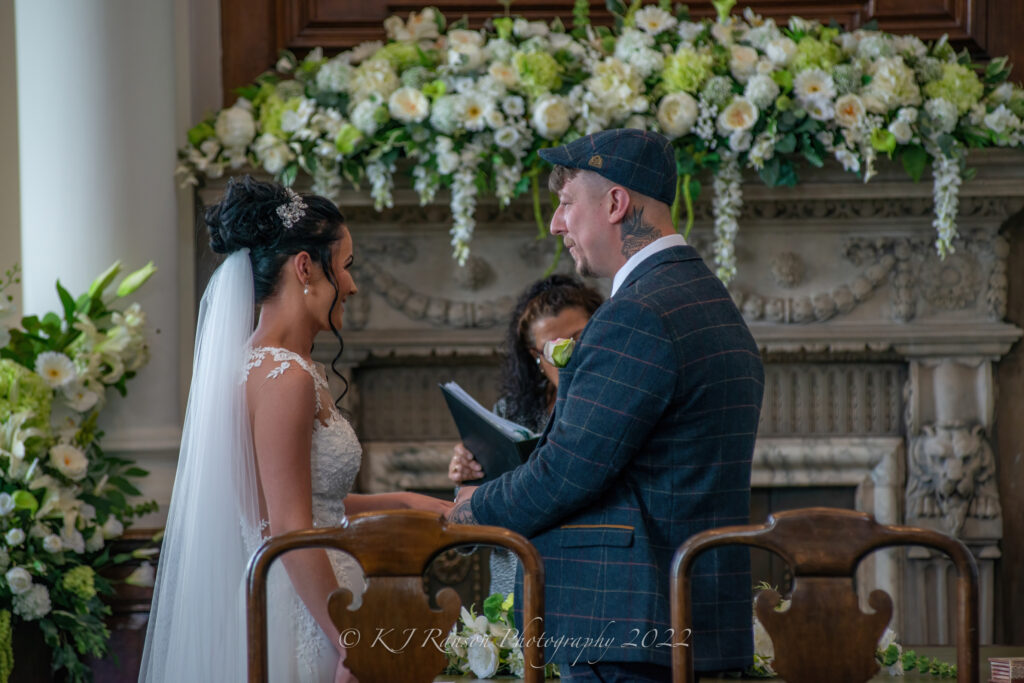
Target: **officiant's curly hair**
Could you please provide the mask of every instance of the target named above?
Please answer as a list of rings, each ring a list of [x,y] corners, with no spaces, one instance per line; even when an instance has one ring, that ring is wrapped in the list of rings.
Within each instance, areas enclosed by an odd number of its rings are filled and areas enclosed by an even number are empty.
[[[534,283],[521,294],[513,310],[503,349],[505,353],[502,371],[501,394],[505,400],[506,417],[516,422],[527,423],[546,412],[554,389],[541,371],[532,353],[535,343],[531,336],[531,326],[538,320],[556,316],[566,309],[577,308],[584,310],[589,318],[603,302],[602,294],[570,275],[555,274]]]
[[[210,238],[210,247],[215,253],[228,254],[248,247],[252,267],[255,303],[261,304],[274,294],[284,265],[290,257],[301,252],[307,252],[320,266],[336,292],[327,316],[332,332],[339,342],[339,350],[331,363],[332,371],[343,381],[344,389],[336,404],[347,391],[349,385],[335,365],[342,355],[344,345],[340,332],[333,323],[333,310],[339,304],[340,296],[331,261],[332,246],[343,236],[344,216],[332,201],[317,195],[298,195],[276,183],[260,181],[248,175],[230,178],[222,201],[207,208],[204,216]],[[295,207],[297,199],[302,210],[288,212],[279,207]]]

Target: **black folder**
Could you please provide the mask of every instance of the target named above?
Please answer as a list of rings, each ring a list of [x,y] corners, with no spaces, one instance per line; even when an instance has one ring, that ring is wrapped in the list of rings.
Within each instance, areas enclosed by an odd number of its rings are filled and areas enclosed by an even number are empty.
[[[524,463],[539,441],[539,436],[525,436],[533,433],[524,427],[524,436],[520,439],[511,438],[443,385],[439,385],[446,401],[464,445],[474,456],[484,470],[484,476],[480,479],[463,483],[475,485],[490,481]]]

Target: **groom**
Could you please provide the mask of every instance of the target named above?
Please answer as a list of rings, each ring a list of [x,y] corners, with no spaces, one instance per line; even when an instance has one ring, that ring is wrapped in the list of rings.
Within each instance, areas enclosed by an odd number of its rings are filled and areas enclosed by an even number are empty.
[[[757,346],[725,287],[673,227],[670,209],[677,187],[676,163],[671,142],[654,132],[619,129],[603,131],[540,153],[554,167],[548,184],[561,202],[551,221],[550,232],[562,237],[581,275],[612,278],[611,298],[594,314],[561,374],[554,412],[535,451],[524,465],[478,488],[464,487],[449,517],[452,521],[503,526],[529,537],[544,558],[546,591],[545,631],[547,655],[570,681],[664,681],[670,679],[671,648],[669,574],[673,553],[689,536],[708,528],[749,523],[750,468],[763,391],[764,371]],[[722,549],[703,554],[693,573],[694,633],[685,646],[695,647],[695,669],[706,672],[741,669],[752,663],[751,588],[747,550]]]

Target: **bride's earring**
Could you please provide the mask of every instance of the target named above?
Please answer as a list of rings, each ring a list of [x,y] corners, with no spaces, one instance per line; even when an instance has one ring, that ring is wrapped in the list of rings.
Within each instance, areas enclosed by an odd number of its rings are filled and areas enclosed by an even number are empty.
[[[303,291],[304,295],[308,295],[309,293],[309,287],[308,283],[305,283]]]

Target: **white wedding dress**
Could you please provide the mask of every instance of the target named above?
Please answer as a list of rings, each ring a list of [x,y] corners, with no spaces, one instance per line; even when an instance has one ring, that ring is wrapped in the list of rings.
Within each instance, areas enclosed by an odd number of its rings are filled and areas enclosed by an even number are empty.
[[[264,374],[266,381],[271,382],[288,372],[305,372],[313,377],[317,415],[312,422],[311,474],[312,478],[312,519],[315,527],[337,526],[345,521],[344,497],[351,491],[360,466],[362,449],[351,425],[337,410],[329,392],[324,367],[318,363],[310,363],[294,352],[282,348],[257,347],[250,350],[245,369],[245,378],[254,373]],[[285,683],[320,683],[333,681],[337,662],[337,651],[299,598],[279,558],[271,569],[268,586],[269,662],[271,681]],[[356,608],[360,603],[365,588],[360,567],[351,556],[331,551],[328,555],[340,584],[353,592]],[[245,529],[246,546],[253,553],[263,540],[267,523],[264,519],[257,529]],[[278,613],[272,613],[278,605]]]

